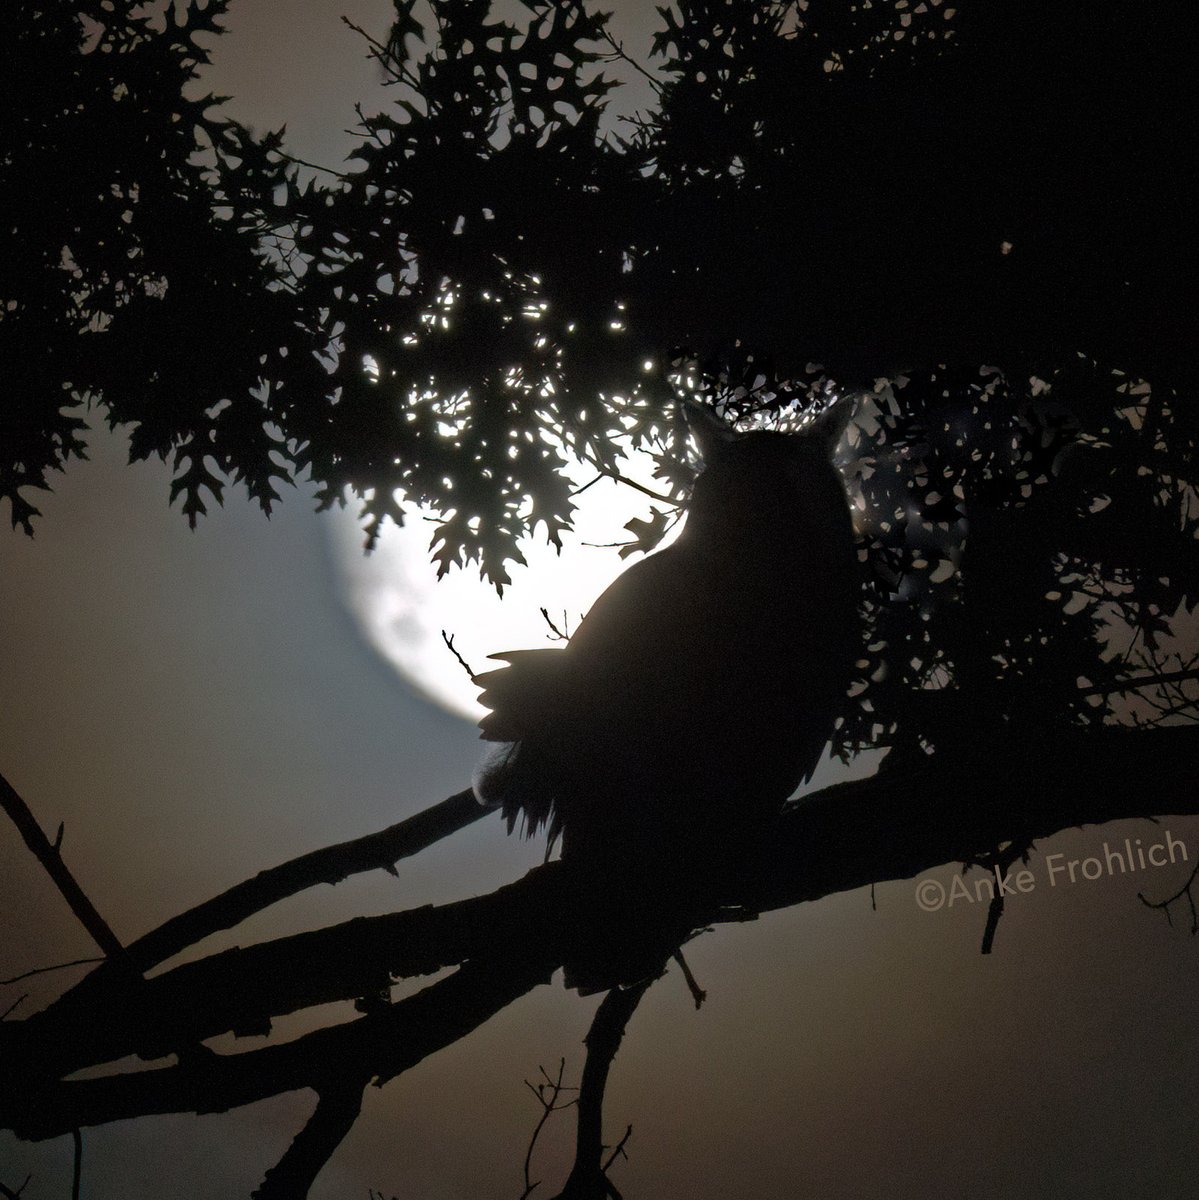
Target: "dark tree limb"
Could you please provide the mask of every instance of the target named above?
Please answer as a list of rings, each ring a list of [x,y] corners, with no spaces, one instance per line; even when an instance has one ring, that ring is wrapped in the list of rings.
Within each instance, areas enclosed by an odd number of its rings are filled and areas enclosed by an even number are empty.
[[[1004,897],[998,893],[990,899],[981,946],[981,953],[988,956],[992,951],[996,932],[1004,910]]]
[[[266,870],[191,909],[172,918],[130,944],[125,950],[125,963],[142,973],[215,932],[233,928],[263,909],[313,886],[340,883],[351,875],[377,869],[394,872],[395,864],[469,825],[492,811],[479,805],[469,788],[379,832],[313,851]],[[87,976],[66,997],[78,1009],[89,1004],[113,984],[115,971],[111,964],[105,964]]]
[[[131,960],[144,971],[215,932],[234,927],[262,909],[318,884],[338,884],[354,874],[380,869],[393,873],[397,861],[415,854],[493,811],[480,805],[469,788],[379,832],[311,852],[267,870],[167,922],[131,943],[127,950]]]
[[[82,1179],[82,1168],[83,1148],[82,1131],[77,1127],[71,1131],[72,1137],[73,1151],[72,1186],[71,1196],[73,1200],[80,1200]]]
[[[30,1137],[54,1136],[77,1126],[156,1112],[219,1109],[323,1081],[320,1063],[358,1064],[386,1076],[386,1046],[417,1046],[429,1054],[548,976],[568,956],[574,913],[564,863],[550,863],[492,896],[347,924],[205,959],[147,981],[141,990],[154,1004],[138,1011],[118,987],[91,993],[94,1002],[81,1008],[68,997],[41,1015],[0,1024],[0,1055],[9,1071],[8,1087],[0,1096],[0,1123]],[[888,879],[910,878],[942,864],[974,861],[998,844],[1046,838],[1061,829],[1125,818],[1197,812],[1199,802],[1193,783],[1199,755],[1199,728],[1058,732],[1044,747],[1021,740],[973,744],[955,756],[935,755],[809,796],[774,822],[738,857],[739,870],[726,875],[698,924],[747,919],[755,914]],[[456,974],[389,1009],[291,1043],[138,1074],[59,1084],[60,1076],[137,1049],[192,1045],[228,1021],[236,1031],[306,1004],[363,995],[398,970],[432,969],[451,958],[467,963]]]
[[[884,766],[873,776],[827,787],[804,798],[784,816],[782,827],[763,839],[762,852],[740,883],[746,909],[761,912],[888,880],[912,878],[941,864],[970,862],[995,845],[1014,840],[1040,841],[1064,829],[1128,819],[1199,813],[1194,780],[1199,761],[1199,726],[1142,730],[1112,727],[1096,730],[1045,731],[1045,735],[978,742],[953,754],[921,755],[919,762]]]
[[[579,1092],[575,1159],[571,1172],[557,1200],[609,1200],[619,1194],[608,1179],[603,1161],[602,1108],[608,1075],[630,1019],[644,994],[661,972],[629,988],[617,988],[608,992],[597,1011],[585,1040],[587,1056]]]
[[[304,1200],[317,1176],[357,1119],[361,1110],[363,1093],[367,1080],[347,1079],[321,1086],[316,1106],[308,1122],[299,1132],[277,1165],[267,1171],[262,1184],[252,1194],[255,1200]]]
[[[319,1091],[346,1078],[366,1077],[381,1085],[440,1049],[457,1041],[523,994],[550,980],[554,964],[536,956],[521,960],[497,959],[468,963],[452,975],[389,1007],[335,1027],[318,1029],[293,1041],[232,1055],[206,1054],[192,1056],[174,1066],[78,1080],[43,1082],[40,1086],[11,1078],[0,1098],[0,1126],[33,1140],[63,1135],[78,1127],[152,1114],[218,1112],[305,1087]]]
[[[86,980],[42,1012],[0,1028],[0,1057],[19,1073],[22,1063],[43,1076],[55,1076],[136,1053],[153,1060],[223,1033],[268,1033],[271,1019],[317,1005],[369,995],[389,986],[392,980],[432,974],[448,966],[530,945],[561,954],[562,934],[559,916],[565,905],[560,863],[549,863],[488,896],[348,922],[247,947],[226,950],[129,987],[119,979],[101,988]]]

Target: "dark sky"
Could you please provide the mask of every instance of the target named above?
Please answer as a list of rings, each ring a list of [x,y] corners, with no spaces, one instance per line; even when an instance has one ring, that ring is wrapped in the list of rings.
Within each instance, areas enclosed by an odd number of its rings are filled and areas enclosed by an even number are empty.
[[[634,1019],[612,1076],[606,1111],[613,1135],[635,1128],[616,1182],[631,1197],[888,1200],[964,1195],[980,1200],[1192,1196],[1199,1159],[1199,1037],[1190,1008],[1199,978],[1199,943],[1137,903],[1136,891],[1172,892],[1179,870],[1048,889],[1043,852],[1090,853],[1130,832],[1124,828],[1066,834],[1032,860],[1039,890],[1008,905],[991,958],[978,955],[985,914],[980,905],[922,914],[909,881],[858,891],[698,939],[687,958],[710,999],[698,1013],[676,971],[653,987]],[[234,495],[193,533],[166,502],[167,472],[155,465],[124,468],[121,439],[97,432],[91,462],[74,466],[44,501],[36,540],[0,534],[0,766],[51,833],[64,820],[66,860],[119,935],[127,939],[261,868],[317,846],[376,830],[462,788],[478,746],[472,727],[425,704],[372,652],[341,604],[324,518],[298,493],[269,523]],[[554,984],[525,998],[470,1037],[368,1097],[366,1112],[312,1192],[317,1200],[365,1199],[368,1188],[403,1197],[519,1197],[524,1150],[538,1113],[522,1082],[564,1057],[576,1081],[594,998],[582,999]],[[359,42],[335,20],[337,10],[382,31],[389,4],[321,5],[241,0],[218,54],[214,86],[240,97],[233,111],[263,127],[287,122],[298,153],[328,162],[342,156],[351,103],[373,84]],[[155,1119],[86,1131],[86,1194],[94,1200],[248,1195],[310,1110],[311,1097],[299,1094],[216,1117]],[[403,866],[398,880],[381,874],[299,897],[211,946],[255,941],[285,931],[487,891],[524,871],[540,854],[487,820]],[[89,954],[93,948],[8,829],[0,828],[0,976]],[[28,1146],[0,1134],[0,1180],[13,1188],[32,1171],[27,1200],[69,1195],[69,1141]],[[570,1122],[561,1117],[535,1166],[547,1194],[563,1163]],[[77,971],[0,991],[0,1008],[28,989],[31,1008]],[[1164,823],[1199,854],[1199,822]],[[625,9],[626,26],[649,14],[648,5]]]

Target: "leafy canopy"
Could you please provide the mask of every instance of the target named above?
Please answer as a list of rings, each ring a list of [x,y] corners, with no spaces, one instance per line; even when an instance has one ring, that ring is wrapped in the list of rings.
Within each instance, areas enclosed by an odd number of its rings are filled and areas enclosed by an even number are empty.
[[[631,63],[599,10],[577,3],[529,3],[520,23],[498,19],[482,1],[397,2],[394,28],[372,47],[394,90],[386,111],[360,114],[360,138],[346,173],[310,173],[288,158],[281,134],[252,134],[194,86],[227,3],[179,0],[164,17],[122,0],[8,6],[0,20],[3,102],[12,116],[0,163],[7,266],[0,278],[0,355],[8,390],[0,422],[0,493],[26,531],[37,513],[26,493],[84,449],[80,399],[131,431],[133,456],[169,458],[189,521],[236,480],[269,512],[280,482],[308,473],[324,506],[358,497],[371,539],[415,502],[441,513],[431,549],[442,571],[472,561],[501,588],[528,532],[558,540],[570,526],[573,499],[561,468],[571,456],[614,474],[626,448],[654,455],[662,501],[632,527],[639,549],[653,545],[692,478],[677,400],[691,394],[745,423],[784,422],[846,390],[864,391],[849,470],[859,508],[868,629],[856,711],[841,730],[841,752],[880,743],[925,750],[969,723],[1155,719],[1147,694],[1175,715],[1188,704],[1120,687],[1128,672],[1186,673],[1180,627],[1195,602],[1195,413],[1180,396],[1192,370],[1195,255],[1186,185],[1195,148],[1170,132],[1185,101],[1196,13],[1189,1],[1165,0],[1148,19],[1135,4],[1099,0],[1083,9],[1024,0],[685,1],[662,9],[651,58],[634,66],[648,102],[630,117],[612,75]]]

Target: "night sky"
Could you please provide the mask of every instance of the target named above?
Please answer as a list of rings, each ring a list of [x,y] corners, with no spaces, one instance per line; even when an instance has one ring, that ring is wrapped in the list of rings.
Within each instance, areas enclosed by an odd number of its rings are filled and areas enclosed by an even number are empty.
[[[698,938],[687,955],[709,1000],[697,1013],[677,969],[653,987],[633,1019],[606,1093],[609,1141],[633,1124],[628,1160],[612,1172],[626,1197],[864,1198],[1190,1197],[1199,1163],[1199,1034],[1190,1009],[1199,979],[1199,942],[1137,902],[1136,891],[1167,895],[1185,878],[1185,866],[1051,888],[1044,853],[1081,857],[1128,837],[1162,837],[1143,823],[1063,834],[1032,857],[1038,890],[1009,903],[991,957],[979,956],[986,905],[921,913],[912,880],[857,891]],[[475,729],[424,702],[370,647],[343,604],[331,535],[335,516],[315,514],[302,486],[269,522],[235,494],[191,531],[167,502],[168,471],[156,464],[125,468],[123,439],[97,430],[89,463],[74,465],[43,498],[36,539],[0,533],[0,767],[51,834],[64,821],[66,861],[119,936],[127,940],[267,865],[386,826],[466,786],[478,750]],[[363,1116],[313,1189],[314,1198],[520,1196],[525,1147],[540,1112],[522,1082],[566,1057],[568,1080],[578,1082],[583,1038],[598,1000],[564,992],[558,977],[458,1044],[368,1096]],[[345,152],[354,99],[383,95],[359,40],[335,19],[338,11],[382,33],[391,5],[240,1],[208,85],[237,97],[231,111],[259,128],[287,123],[296,154],[335,165]],[[95,1200],[248,1195],[303,1122],[313,1098],[301,1093],[215,1117],[156,1118],[85,1131],[85,1194]],[[520,875],[542,855],[487,819],[401,866],[398,880],[380,873],[302,895],[203,947],[205,951],[374,913],[483,893]],[[0,827],[0,976],[94,954],[94,947],[9,828]],[[29,1146],[0,1134],[0,1181],[32,1200],[69,1195],[70,1139]],[[533,1169],[545,1195],[561,1180],[573,1130],[566,1114],[549,1127]],[[75,968],[0,989],[0,1010],[27,990],[30,1011],[80,974]],[[1199,855],[1199,821],[1165,820],[1165,827]],[[653,12],[626,5],[626,37]],[[952,866],[931,874],[948,887]]]

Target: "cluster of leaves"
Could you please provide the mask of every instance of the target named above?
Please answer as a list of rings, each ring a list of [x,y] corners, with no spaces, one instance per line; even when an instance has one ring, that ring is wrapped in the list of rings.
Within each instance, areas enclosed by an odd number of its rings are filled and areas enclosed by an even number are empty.
[[[1142,646],[1182,599],[1174,566],[1164,585],[1096,547],[1128,528],[1165,563],[1192,526],[1153,486],[1185,486],[1183,409],[1164,400],[1190,368],[1191,276],[1184,147],[1167,156],[1152,130],[1181,104],[1192,7],[1170,0],[1149,23],[1117,0],[1076,12],[1023,0],[767,2],[688,0],[662,10],[651,70],[656,107],[624,122],[611,118],[605,64],[621,56],[602,15],[580,3],[529,2],[521,22],[497,19],[486,1],[431,0],[425,29],[411,0],[398,0],[392,34],[371,46],[394,86],[395,104],[363,119],[351,173],[303,184],[275,135],[256,137],[222,116],[213,97],[188,98],[226,3],[181,0],[165,16],[124,0],[7,8],[0,86],[13,129],[0,164],[9,265],[0,288],[0,349],[7,383],[0,490],[25,528],[36,511],[21,492],[83,449],[74,399],[100,401],[110,423],[132,425],[133,456],[172,456],[189,518],[232,477],[269,509],[278,479],[309,471],[324,506],[359,497],[370,538],[414,503],[440,513],[432,550],[441,570],[472,561],[499,587],[534,528],[556,542],[570,525],[573,500],[561,467],[572,457],[617,474],[624,449],[653,454],[660,505],[631,529],[640,550],[662,536],[693,475],[676,400],[692,395],[746,424],[779,418],[866,383],[875,401],[856,471],[864,505],[879,517],[863,535],[875,593],[861,717],[845,723],[843,749],[903,733],[903,697],[970,686],[995,712],[1012,710],[1016,677],[1030,681],[1022,708],[1102,717],[1111,707],[1031,685],[1054,645],[1097,645],[1125,586],[1134,590]],[[1080,350],[1153,382],[1142,424],[1123,416],[1112,375]],[[1127,499],[1091,513],[1109,459]]]
[[[45,471],[84,453],[81,418],[69,408],[82,400],[102,400],[109,423],[131,426],[133,458],[172,457],[177,473],[171,497],[181,493],[190,520],[204,510],[202,487],[219,498],[225,479],[241,480],[264,508],[277,498],[271,476],[285,473],[276,461],[258,389],[266,362],[291,325],[282,272],[269,247],[270,224],[286,168],[277,134],[258,138],[218,113],[215,97],[185,95],[208,56],[201,39],[217,33],[226,0],[186,3],[167,9],[120,0],[7,6],[0,21],[4,58],[0,87],[7,127],[0,173],[6,266],[0,281],[0,355],[7,393],[0,419],[0,494],[12,504],[12,521],[30,531],[35,509],[20,489],[45,486]]]
[[[1193,621],[1199,601],[1199,426],[1195,412],[1172,393],[1080,357],[1040,378],[1012,379],[990,367],[970,373],[940,369],[880,383],[859,414],[859,443],[849,471],[860,518],[861,550],[871,581],[865,600],[866,648],[855,690],[860,702],[839,731],[837,749],[844,758],[871,745],[926,753],[988,730],[1027,739],[1067,726],[1199,716]]]
[[[555,544],[570,521],[571,500],[562,468],[569,453],[610,467],[613,453],[605,403],[618,386],[612,363],[632,361],[620,296],[625,247],[638,223],[632,208],[636,170],[600,125],[609,85],[598,66],[605,19],[573,4],[533,3],[526,26],[491,18],[489,5],[434,2],[429,45],[405,2],[389,43],[375,48],[398,93],[392,111],[363,118],[366,140],[353,151],[362,168],[332,191],[312,184],[295,196],[295,244],[307,267],[300,290],[305,323],[332,346],[328,379],[308,380],[312,360],[299,355],[283,379],[288,432],[306,446],[300,458],[322,484],[322,502],[338,501],[348,483],[363,497],[372,541],[384,517],[401,518],[405,501],[426,504],[443,514],[433,548],[441,568],[478,559],[487,578],[502,586],[520,534],[540,525]],[[641,389],[632,376],[622,389],[627,398]]]

